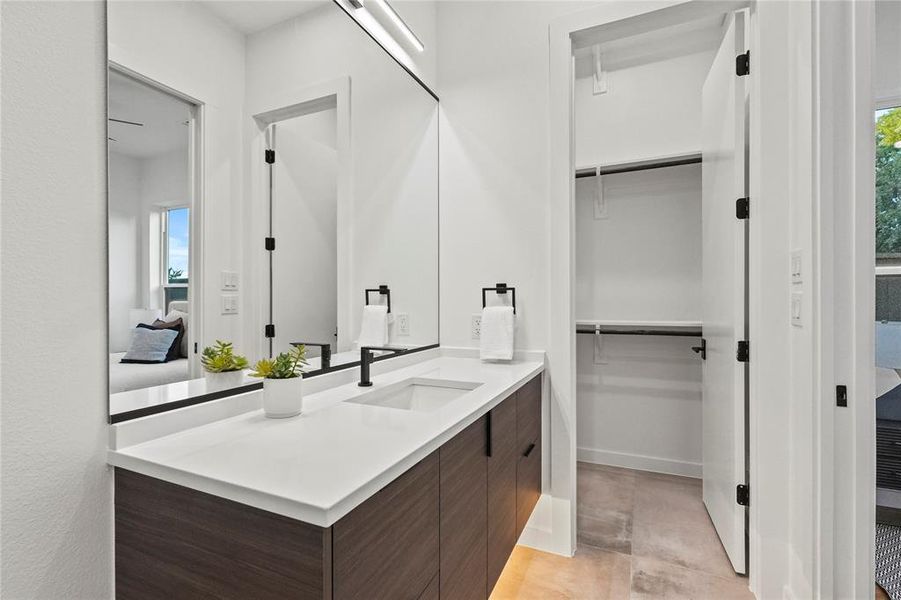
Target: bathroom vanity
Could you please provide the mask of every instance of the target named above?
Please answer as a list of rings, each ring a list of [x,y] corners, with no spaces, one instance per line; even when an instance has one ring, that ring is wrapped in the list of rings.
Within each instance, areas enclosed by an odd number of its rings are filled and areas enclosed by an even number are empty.
[[[115,466],[116,597],[121,598],[487,598],[540,497],[542,473],[541,361],[485,364],[473,359],[442,356],[374,376],[374,388],[364,389],[351,382],[310,395],[306,403],[317,408],[290,420],[265,419],[258,409],[182,430],[173,413],[159,416],[162,426],[126,422],[125,427],[163,430],[174,427],[174,433],[144,440],[121,432],[118,439],[139,442],[110,450],[109,462]]]

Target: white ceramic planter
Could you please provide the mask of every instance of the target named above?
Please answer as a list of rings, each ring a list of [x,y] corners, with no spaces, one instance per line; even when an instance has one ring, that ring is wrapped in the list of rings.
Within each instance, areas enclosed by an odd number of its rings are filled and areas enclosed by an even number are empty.
[[[209,391],[215,391],[234,388],[241,386],[244,381],[244,370],[225,372],[218,373],[204,372],[205,378],[207,382],[207,387]]]
[[[302,390],[302,376],[288,379],[264,379],[263,402],[263,409],[266,417],[273,418],[286,418],[301,414],[303,401]]]

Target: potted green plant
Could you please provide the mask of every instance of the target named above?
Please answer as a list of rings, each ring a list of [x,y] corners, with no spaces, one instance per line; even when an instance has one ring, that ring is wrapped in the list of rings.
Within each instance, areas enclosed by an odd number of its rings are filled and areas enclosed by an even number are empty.
[[[221,389],[238,386],[244,381],[244,369],[248,368],[248,360],[243,356],[235,354],[232,343],[216,339],[215,345],[204,348],[201,357],[201,362],[209,385],[214,388]]]
[[[302,409],[302,380],[303,367],[307,365],[305,345],[297,345],[288,352],[281,353],[273,359],[262,359],[257,362],[250,376],[264,379],[263,406],[265,415],[270,418],[282,418],[291,417],[301,413]]]

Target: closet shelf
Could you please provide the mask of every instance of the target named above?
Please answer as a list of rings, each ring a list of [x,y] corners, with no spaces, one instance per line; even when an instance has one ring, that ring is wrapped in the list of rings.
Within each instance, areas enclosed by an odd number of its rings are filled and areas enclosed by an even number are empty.
[[[690,152],[681,154],[671,155],[614,163],[610,163],[594,166],[575,168],[575,178],[593,177],[599,175],[606,175],[662,168],[691,164],[702,163],[702,156],[700,152]]]
[[[693,337],[702,337],[702,326],[700,322],[694,321],[628,321],[576,320],[576,334],[635,335]]]

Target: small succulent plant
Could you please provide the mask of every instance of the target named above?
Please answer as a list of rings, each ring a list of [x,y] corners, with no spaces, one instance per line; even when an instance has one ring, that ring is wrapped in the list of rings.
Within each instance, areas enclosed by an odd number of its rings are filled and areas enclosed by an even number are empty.
[[[246,357],[234,354],[232,343],[220,340],[216,340],[215,346],[205,347],[202,352],[201,361],[203,367],[207,372],[214,373],[220,373],[238,371],[242,370],[248,367],[248,361]]]
[[[306,359],[306,349],[304,345],[299,345],[293,348],[289,352],[281,353],[273,359],[262,359],[257,362],[250,376],[259,378],[270,379],[286,379],[299,377],[302,375],[303,369],[308,363]]]

